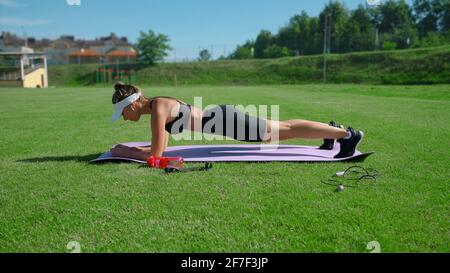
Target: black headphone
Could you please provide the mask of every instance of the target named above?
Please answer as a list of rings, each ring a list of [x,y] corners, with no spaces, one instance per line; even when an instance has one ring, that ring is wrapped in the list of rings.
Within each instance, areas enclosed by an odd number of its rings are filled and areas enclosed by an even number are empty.
[[[332,177],[327,179],[321,180],[321,182],[328,185],[337,186],[341,185],[345,187],[373,186],[377,182],[377,178],[381,174],[376,170],[372,168],[364,168],[360,166],[355,165],[348,168],[344,171],[335,173]],[[375,183],[362,184],[362,181],[370,181]],[[342,182],[346,182],[345,184]]]

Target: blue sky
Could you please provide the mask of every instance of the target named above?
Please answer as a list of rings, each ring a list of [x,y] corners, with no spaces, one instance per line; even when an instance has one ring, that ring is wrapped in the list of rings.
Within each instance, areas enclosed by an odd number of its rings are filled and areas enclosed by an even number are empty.
[[[195,58],[198,54],[198,48],[207,48],[214,51],[214,57],[225,54],[229,54],[236,45],[244,43],[248,39],[254,39],[262,28],[276,33],[280,27],[285,25],[292,16],[304,9],[310,15],[317,15],[329,0],[0,0],[0,31],[8,31],[22,35],[24,29],[28,37],[44,38],[56,38],[62,35],[74,35],[78,38],[91,39],[102,36],[107,36],[111,31],[120,36],[127,36],[132,43],[136,41],[140,31],[151,29],[158,33],[163,33],[169,36],[171,45],[176,51],[177,58]],[[343,2],[350,10],[367,0],[344,0]],[[81,6],[69,6],[67,1],[81,1]],[[171,57],[175,57],[173,51]]]

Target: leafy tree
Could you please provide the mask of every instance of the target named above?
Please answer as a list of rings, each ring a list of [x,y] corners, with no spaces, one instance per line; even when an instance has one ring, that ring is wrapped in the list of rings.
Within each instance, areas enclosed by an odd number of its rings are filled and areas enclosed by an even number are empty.
[[[397,28],[413,24],[413,20],[412,11],[404,0],[397,1],[393,0],[389,0],[380,6],[381,20],[379,27],[381,32],[390,33],[394,33]]]
[[[248,41],[243,45],[239,46],[239,44],[237,47],[231,55],[230,54],[230,59],[249,59],[253,58],[254,48],[254,44],[252,41]]]
[[[323,34],[320,30],[319,18],[315,17],[311,17],[309,21],[309,33],[308,37],[306,37],[307,41],[306,45],[305,54],[318,54],[322,52],[323,50]]]
[[[440,0],[441,4],[440,23],[440,27],[441,33],[445,34],[444,35],[450,31],[450,1],[448,0]]]
[[[312,35],[310,25],[310,19],[306,12],[302,11],[300,15],[297,15],[292,18],[291,17],[290,24],[291,26],[294,31],[296,39],[296,44],[295,48],[302,56],[308,49],[309,45],[311,42],[310,38]]]
[[[396,42],[398,50],[399,49],[404,49],[412,47],[418,42],[418,36],[416,28],[412,24],[408,24],[400,27],[396,28],[392,36],[391,40]]]
[[[423,37],[420,43],[420,47],[429,47],[438,46],[444,43],[444,37],[438,33],[436,32],[428,32],[425,37]]]
[[[163,61],[164,57],[168,56],[168,52],[172,49],[169,45],[169,39],[167,35],[161,34],[157,34],[151,30],[147,32],[140,32],[140,37],[138,38],[138,42],[137,46],[139,50],[140,61],[145,64],[155,64],[156,62]]]
[[[296,15],[291,18],[288,25],[280,29],[278,34],[272,41],[276,41],[277,45],[281,47],[288,47],[290,54],[301,55],[319,53],[321,48],[318,48],[318,40],[319,36],[317,32],[319,30],[317,17],[309,17],[305,11],[302,11],[300,15]]]
[[[323,45],[325,20],[326,16],[330,14],[331,22],[331,38],[330,51],[335,52],[342,52],[341,47],[345,47],[342,37],[346,27],[348,26],[347,23],[349,15],[348,11],[342,3],[338,1],[330,1],[325,7],[323,11],[320,13],[319,17],[321,36],[321,41]]]
[[[286,47],[281,47],[277,45],[272,45],[270,46],[264,50],[264,58],[278,58],[285,57],[289,56],[289,49]]]
[[[257,58],[264,58],[264,52],[271,44],[272,46],[273,38],[271,32],[266,30],[262,30],[257,37],[254,48],[254,57]]]
[[[201,61],[209,61],[211,58],[212,57],[210,53],[207,49],[204,49],[199,52],[199,56],[198,60]]]
[[[286,47],[293,51],[294,52],[300,53],[298,49],[299,48],[298,43],[299,45],[299,29],[294,26],[288,26],[280,29],[278,34],[277,41],[277,45],[282,47]]]
[[[381,20],[379,26],[380,32],[384,33],[382,41],[383,44],[388,41],[396,43],[396,48],[402,49],[412,47],[417,43],[418,37],[417,31],[412,14],[412,10],[404,0],[394,1],[396,0],[389,0],[380,6],[380,12]]]
[[[448,30],[442,37],[443,43],[446,44],[450,44],[450,30]]]
[[[428,32],[436,32],[438,29],[438,23],[441,11],[441,0],[415,0],[413,4],[414,15],[419,33],[420,37],[424,37]]]
[[[356,10],[352,11],[346,27],[343,33],[342,40],[342,50],[346,52],[356,51],[371,50],[375,49],[375,26],[371,17],[369,10],[363,5],[359,5]]]
[[[397,43],[392,41],[384,41],[382,45],[382,49],[385,50],[393,50],[397,48]]]

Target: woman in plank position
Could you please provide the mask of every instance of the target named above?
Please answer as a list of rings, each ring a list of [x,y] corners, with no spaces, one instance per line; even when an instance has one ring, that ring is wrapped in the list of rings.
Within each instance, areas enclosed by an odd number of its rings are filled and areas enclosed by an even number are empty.
[[[356,131],[352,128],[344,129],[337,126],[332,122],[327,124],[299,119],[280,121],[274,121],[248,115],[231,105],[220,105],[204,111],[172,97],[159,97],[149,98],[143,95],[138,87],[119,82],[114,85],[115,91],[112,98],[115,110],[112,119],[117,120],[123,115],[123,119],[137,122],[142,115],[151,115],[151,126],[152,136],[151,147],[129,147],[122,145],[118,145],[111,149],[113,156],[132,158],[144,161],[151,156],[161,157],[167,148],[169,134],[179,134],[185,129],[206,133],[220,135],[247,142],[268,142],[295,138],[314,139],[324,139],[324,143],[319,149],[331,150],[336,139],[340,144],[340,151],[333,157],[343,158],[352,156],[363,136],[363,131]],[[231,124],[231,128],[226,124]]]

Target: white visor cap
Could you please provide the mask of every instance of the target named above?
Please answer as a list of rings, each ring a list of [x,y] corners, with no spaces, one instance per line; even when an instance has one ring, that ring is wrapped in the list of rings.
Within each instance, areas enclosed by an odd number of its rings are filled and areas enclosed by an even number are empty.
[[[126,107],[135,101],[139,99],[140,95],[140,93],[136,93],[115,104],[114,105],[115,111],[112,117],[112,121],[115,121],[119,119],[122,114],[124,108]]]

